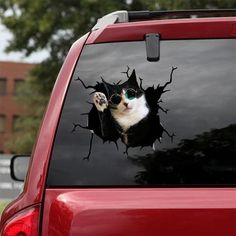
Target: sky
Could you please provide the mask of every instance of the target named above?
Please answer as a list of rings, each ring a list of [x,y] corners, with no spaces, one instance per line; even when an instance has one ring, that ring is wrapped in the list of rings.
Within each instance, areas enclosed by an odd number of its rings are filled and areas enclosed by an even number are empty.
[[[1,24],[0,25],[0,61],[7,61],[22,62],[35,63],[39,63],[44,59],[46,58],[48,54],[46,50],[41,51],[33,54],[30,56],[26,57],[22,54],[24,53],[15,52],[9,53],[4,52],[4,50],[8,44],[8,41],[12,38],[12,34],[8,31],[8,29]]]

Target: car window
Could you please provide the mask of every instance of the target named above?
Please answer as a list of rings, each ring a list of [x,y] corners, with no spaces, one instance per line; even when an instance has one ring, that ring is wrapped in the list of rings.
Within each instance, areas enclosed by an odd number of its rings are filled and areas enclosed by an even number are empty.
[[[102,186],[216,186],[234,185],[236,181],[236,111],[235,107],[236,95],[236,75],[235,71],[236,53],[236,41],[232,39],[220,39],[216,40],[196,40],[160,41],[160,61],[151,63],[147,59],[145,41],[127,42],[86,45],[78,62],[70,84],[58,127],[51,158],[47,183],[48,187],[57,186],[71,186],[75,187]]]

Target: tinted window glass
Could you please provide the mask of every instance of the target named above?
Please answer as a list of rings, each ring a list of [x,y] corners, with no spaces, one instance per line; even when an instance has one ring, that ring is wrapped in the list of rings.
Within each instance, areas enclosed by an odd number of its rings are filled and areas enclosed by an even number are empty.
[[[84,49],[73,76],[71,82],[63,110],[54,145],[48,179],[48,186],[124,186],[139,185],[143,186],[154,185],[158,186],[209,185],[230,185],[236,183],[236,112],[235,108],[236,92],[235,64],[236,60],[236,40],[183,40],[179,41],[162,41],[160,48],[160,60],[156,62],[147,62],[145,42],[130,42],[88,45]],[[134,113],[127,113],[136,108]],[[124,112],[125,107],[130,110]]]

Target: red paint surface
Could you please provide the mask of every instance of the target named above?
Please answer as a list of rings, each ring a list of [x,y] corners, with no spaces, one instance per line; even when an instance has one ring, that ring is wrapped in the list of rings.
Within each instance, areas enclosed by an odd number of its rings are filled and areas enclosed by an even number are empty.
[[[48,189],[46,192],[46,200],[44,208],[43,229],[42,234],[55,236],[59,235],[68,236],[66,235],[95,236],[120,235],[152,236],[156,235],[167,236],[210,236],[214,235],[221,236],[236,236],[236,189],[145,189],[86,189],[82,190],[54,189]]]
[[[90,36],[86,44],[109,42],[126,41],[133,41],[144,40],[145,34],[150,33],[156,33],[160,34],[162,40],[175,39],[195,39],[199,38],[203,39],[212,38],[236,38],[236,35],[232,32],[232,28],[236,23],[236,17],[232,17],[230,18],[216,18],[194,19],[165,20],[145,21],[141,22],[116,24],[103,28],[93,32]]]

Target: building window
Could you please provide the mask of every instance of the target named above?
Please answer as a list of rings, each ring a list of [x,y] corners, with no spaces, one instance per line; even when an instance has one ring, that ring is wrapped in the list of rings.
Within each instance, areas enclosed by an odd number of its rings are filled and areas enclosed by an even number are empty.
[[[21,88],[24,82],[25,82],[24,79],[15,79],[14,82],[14,95],[19,96],[21,91]]]
[[[0,78],[0,96],[2,96],[6,95],[6,85],[7,81],[6,78]]]
[[[13,118],[13,132],[15,132],[19,131],[19,127],[20,117],[19,115],[14,115]]]
[[[5,131],[6,119],[6,116],[5,115],[1,115],[0,113],[0,133],[6,132]]]

